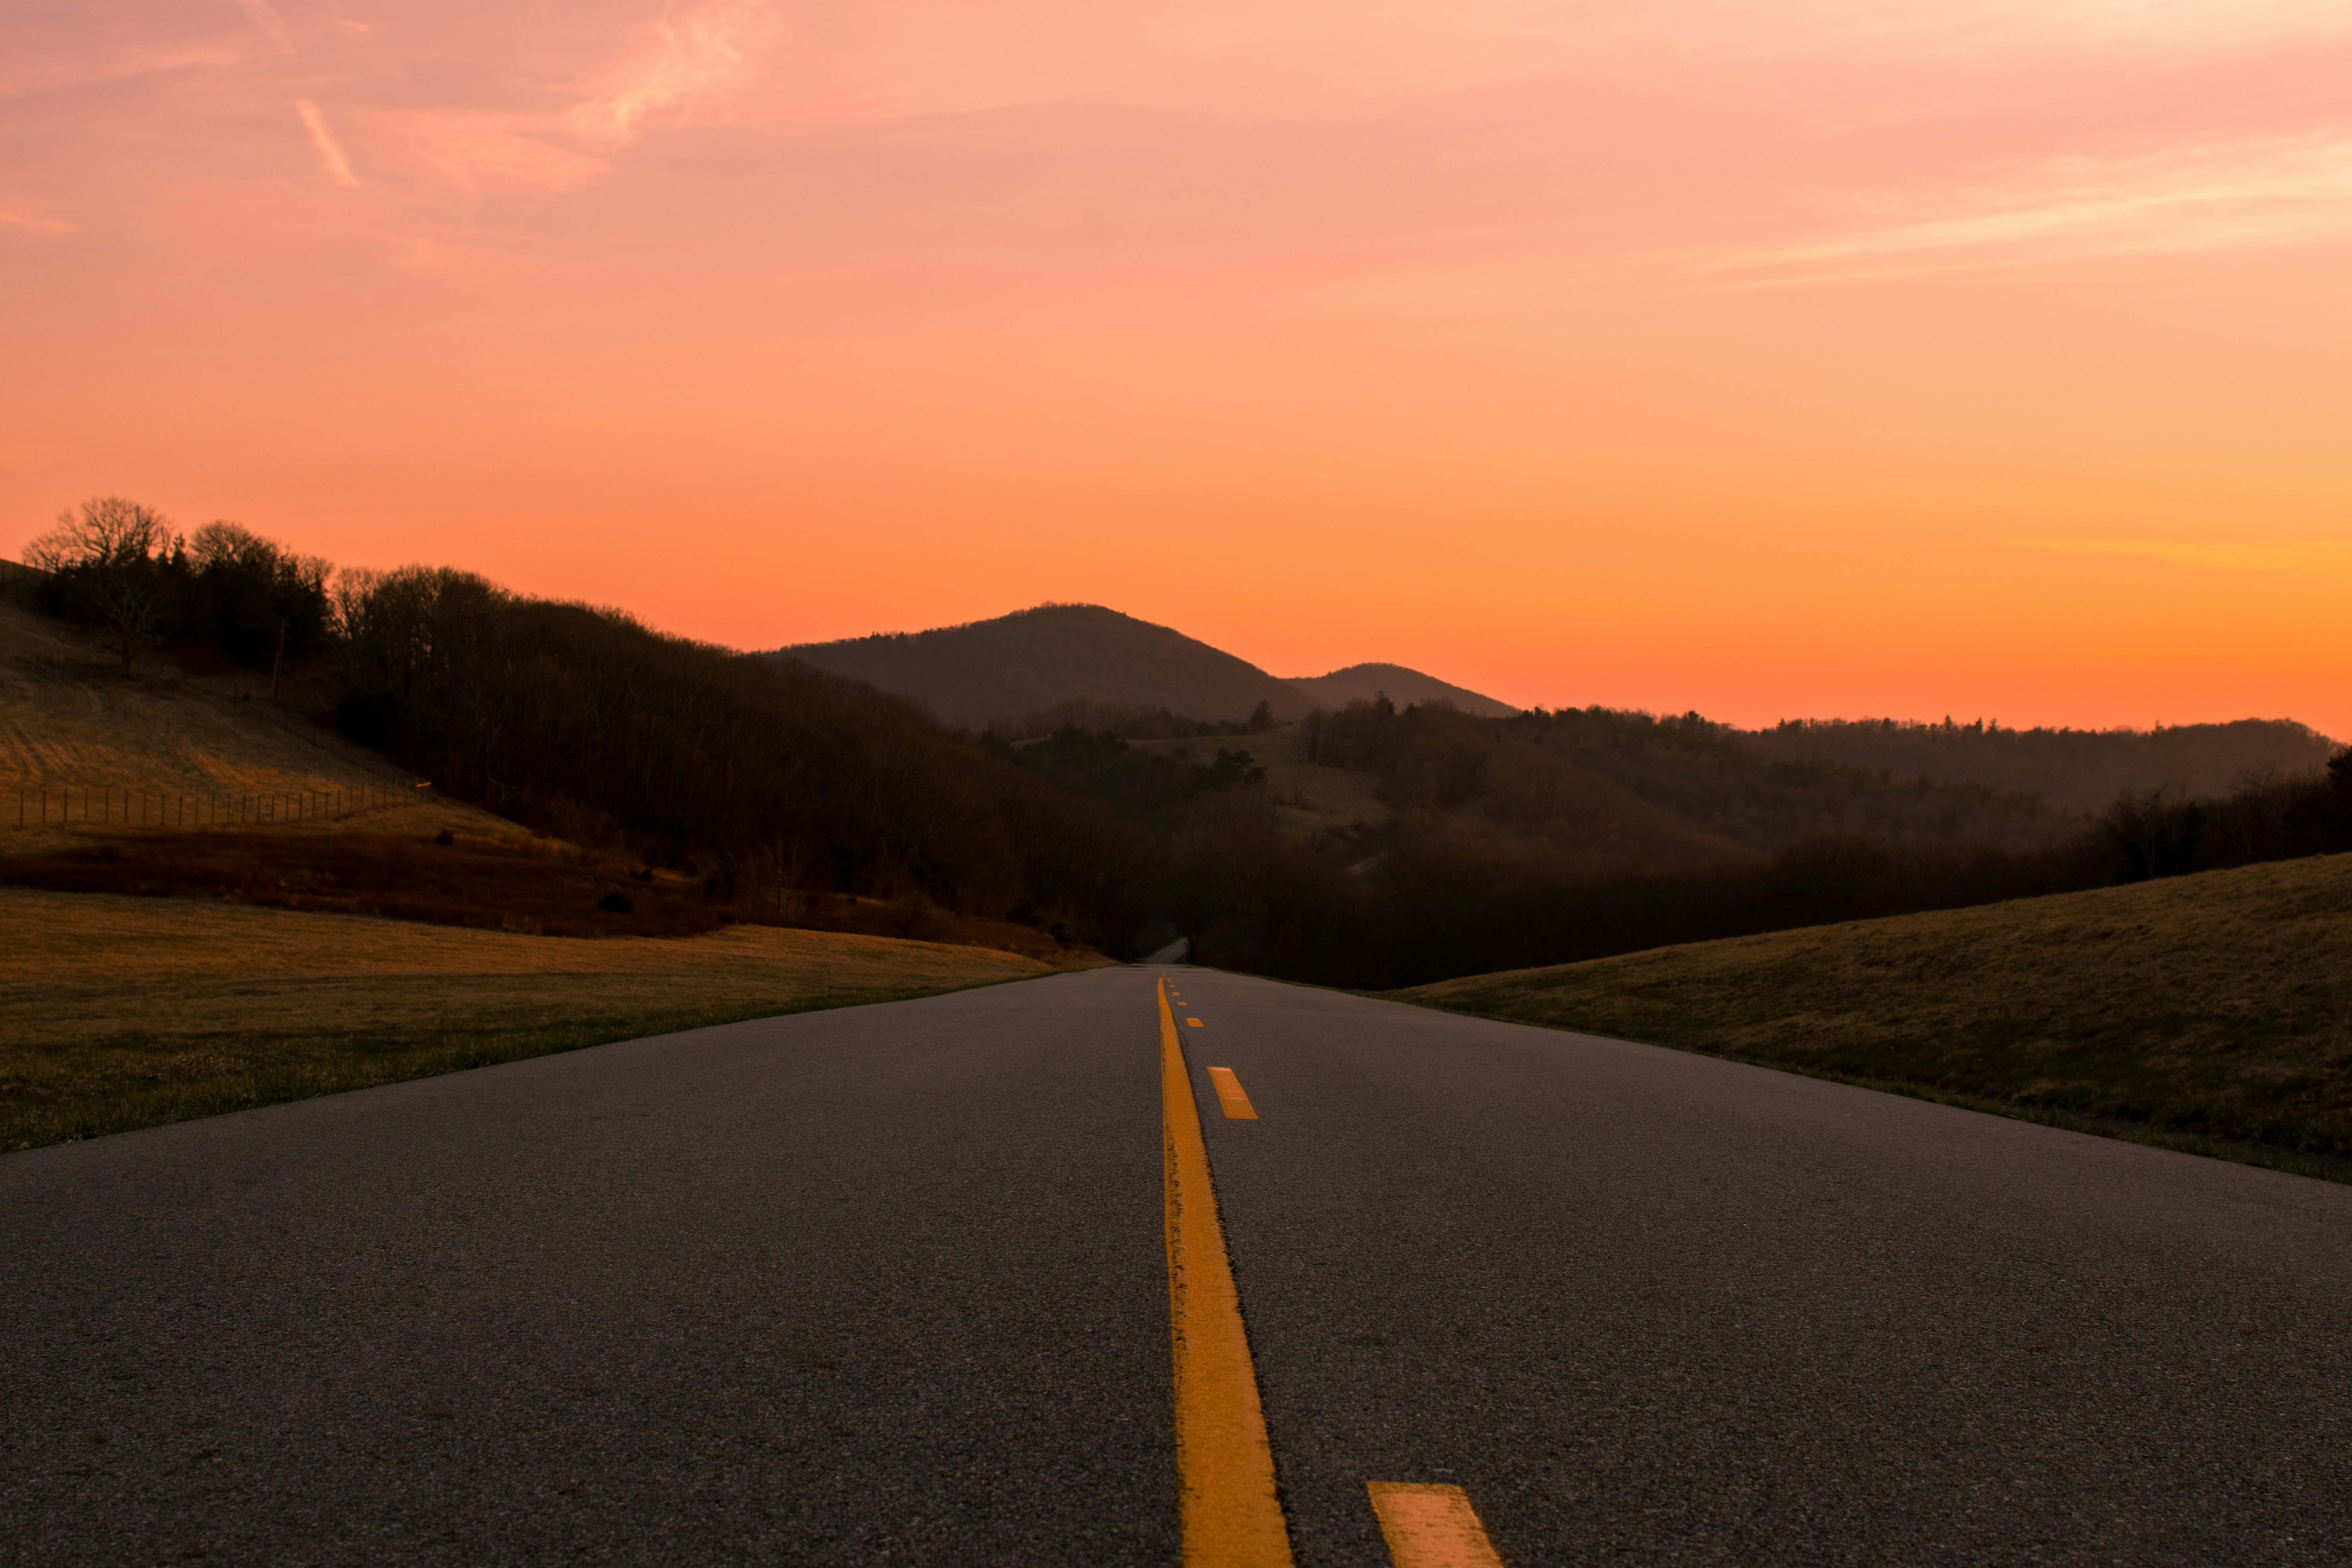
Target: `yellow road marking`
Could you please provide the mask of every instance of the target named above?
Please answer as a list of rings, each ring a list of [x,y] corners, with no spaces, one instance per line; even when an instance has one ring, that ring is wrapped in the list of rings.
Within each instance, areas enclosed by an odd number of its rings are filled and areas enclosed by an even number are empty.
[[[1454,1485],[1370,1482],[1367,1489],[1388,1545],[1393,1568],[1502,1568],[1502,1563],[1463,1489]]]
[[[1208,1070],[1222,1109],[1227,1119],[1255,1120],[1257,1115],[1233,1069],[1213,1066]]]
[[[1250,1354],[1212,1185],[1198,1113],[1163,981],[1159,994],[1162,1070],[1165,1230],[1168,1255],[1181,1557],[1188,1568],[1290,1568],[1292,1558]]]
[[[1202,1020],[1196,1017],[1189,1017],[1184,1020],[1188,1026],[1195,1027],[1203,1026]]]

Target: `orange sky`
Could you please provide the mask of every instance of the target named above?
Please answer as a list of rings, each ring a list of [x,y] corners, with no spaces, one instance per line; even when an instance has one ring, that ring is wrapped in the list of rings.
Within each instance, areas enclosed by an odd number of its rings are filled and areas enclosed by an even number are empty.
[[[451,562],[526,591],[622,605],[659,626],[749,647],[972,619],[1046,599],[1094,600],[1174,626],[1285,674],[1391,658],[1516,701],[1694,709],[1735,721],[1858,713],[2105,725],[2280,715],[2352,733],[2352,9],[2307,0],[1663,0],[1621,5],[1197,0],[1182,6],[503,0],[86,0],[0,18],[0,552],[92,492],[131,494],[189,525],[224,515],[350,565]]]

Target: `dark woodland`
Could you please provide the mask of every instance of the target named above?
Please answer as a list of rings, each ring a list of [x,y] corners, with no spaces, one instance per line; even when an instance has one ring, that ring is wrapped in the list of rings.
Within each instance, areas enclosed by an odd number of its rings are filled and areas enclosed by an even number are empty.
[[[97,501],[43,541],[41,602],[104,636],[130,671],[150,658],[272,673],[286,700],[454,793],[555,836],[687,876],[711,918],[779,918],[833,900],[874,900],[1029,925],[1126,959],[1189,934],[1199,962],[1330,985],[1374,988],[1799,926],[2024,897],[2352,848],[2352,755],[2297,725],[2207,725],[2141,733],[1813,722],[1750,733],[1702,720],[1591,709],[1477,718],[1444,704],[1357,700],[1296,720],[1307,762],[1373,776],[1389,817],[1302,842],[1277,836],[1266,771],[1249,748],[1279,721],[1269,698],[1243,718],[1191,719],[1161,704],[1070,700],[976,735],[861,681],[783,657],[746,655],[657,633],[613,610],[528,598],[453,569],[341,574],[227,523],[182,537],[131,502]],[[1131,742],[1197,736],[1182,758]]]

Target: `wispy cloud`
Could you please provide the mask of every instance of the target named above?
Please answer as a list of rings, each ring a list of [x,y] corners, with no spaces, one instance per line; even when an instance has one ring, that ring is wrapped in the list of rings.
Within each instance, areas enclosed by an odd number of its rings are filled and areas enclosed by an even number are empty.
[[[295,47],[290,32],[283,19],[267,0],[237,0],[238,5],[252,23],[280,53],[294,53]]]
[[[648,50],[621,68],[593,97],[575,106],[565,118],[583,138],[593,142],[619,143],[634,140],[646,118],[666,110],[690,110],[701,102],[738,83],[747,72],[747,50],[772,18],[768,0],[715,0],[659,23]]]
[[[11,212],[0,211],[0,226],[37,234],[59,235],[74,232],[73,226],[59,220],[21,215]]]
[[[585,187],[611,170],[607,161],[547,138],[561,130],[542,115],[488,112],[434,112],[415,117],[408,129],[414,144],[425,161],[454,183],[476,190],[562,193]]]
[[[2327,541],[2267,543],[2061,538],[2007,541],[2010,547],[2034,551],[2129,557],[2180,565],[2242,572],[2301,574],[2352,571],[2352,543]]]
[[[1715,270],[1756,274],[1838,274],[2118,253],[2231,249],[2274,246],[2352,231],[2352,135],[2335,133],[2212,146],[2131,160],[2069,158],[2023,171],[2006,182],[1873,203],[1887,216],[1799,243],[1747,251],[1716,260]]]
[[[317,105],[310,100],[295,100],[295,106],[320,158],[324,169],[331,178],[346,186],[356,186],[358,183],[342,149],[328,127]]]
[[[774,22],[771,0],[710,0],[702,5],[665,16],[655,25],[642,45],[612,68],[585,79],[570,106],[542,110],[425,110],[406,117],[406,132],[417,154],[444,177],[470,190],[559,194],[583,189],[613,170],[606,155],[637,140],[665,113],[683,119],[719,101],[746,82],[751,70],[751,50]]]

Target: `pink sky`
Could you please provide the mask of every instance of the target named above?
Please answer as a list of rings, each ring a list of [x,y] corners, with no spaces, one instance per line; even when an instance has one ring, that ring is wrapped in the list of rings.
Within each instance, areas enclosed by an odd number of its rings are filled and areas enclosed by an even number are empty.
[[[524,591],[622,605],[659,626],[746,647],[954,622],[1051,599],[1107,602],[1290,674],[1391,658],[1517,701],[1691,708],[1733,721],[1858,713],[2103,724],[2284,715],[2352,736],[2352,8],[2284,1],[1654,0],[1652,4],[869,5],[91,0],[0,16],[0,552],[90,493],[131,494],[189,525],[224,515],[347,564],[459,563]]]

